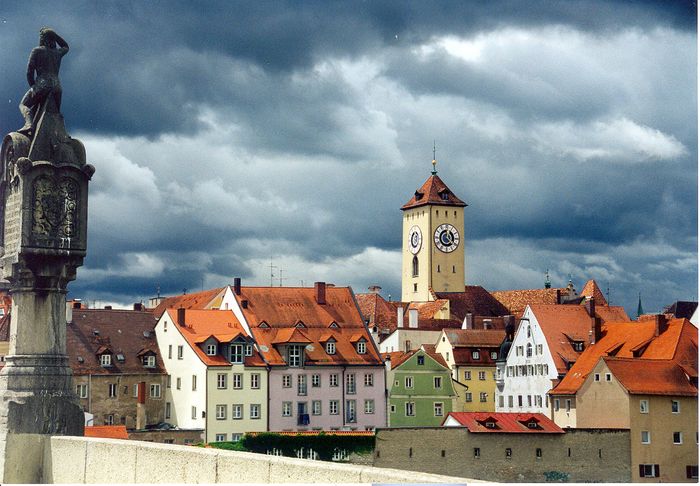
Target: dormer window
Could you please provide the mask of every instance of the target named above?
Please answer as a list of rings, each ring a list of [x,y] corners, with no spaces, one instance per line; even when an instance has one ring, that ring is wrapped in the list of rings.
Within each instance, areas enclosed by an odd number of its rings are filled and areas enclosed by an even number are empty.
[[[125,362],[125,357],[122,353],[116,355],[116,357],[117,361],[121,363]]]
[[[290,344],[287,348],[287,363],[289,367],[300,367],[302,360],[302,346],[297,344]]]
[[[304,321],[298,320],[295,325],[296,328],[306,328],[306,325],[302,322]]]
[[[260,328],[268,328],[270,327],[268,323],[264,320],[260,322],[258,326]]]
[[[230,357],[229,360],[232,364],[243,364],[244,344],[231,344],[229,350]]]
[[[337,328],[339,327],[336,321],[332,321],[329,326],[329,328]],[[367,324],[369,323],[367,322],[366,322]]]
[[[441,193],[440,196],[442,200],[447,201],[449,199],[449,195],[448,192],[445,191]]]
[[[496,427],[496,423],[492,421],[486,421],[484,424],[484,425],[486,428],[495,429]]]
[[[330,355],[334,355],[336,351],[336,346],[335,341],[328,341],[325,346],[326,352],[326,353]]]
[[[206,347],[206,354],[209,356],[215,356],[217,353],[217,345],[215,344],[208,344]]]
[[[531,429],[537,429],[538,427],[538,426],[537,422],[533,421],[531,421],[526,423],[527,427]]]
[[[361,340],[356,343],[357,354],[365,354],[366,352],[366,342],[363,340]]]
[[[111,367],[112,365],[112,359],[111,354],[105,353],[100,356],[100,363],[102,367]]]
[[[477,360],[481,359],[480,358],[480,352],[477,350],[473,350],[471,354],[472,355],[472,359]]]
[[[156,356],[152,354],[148,354],[148,355],[143,356],[143,366],[147,368],[155,368],[156,364]]]
[[[575,351],[580,352],[582,352],[584,349],[584,345],[582,341],[574,341],[572,344]]]
[[[252,344],[246,344],[245,347],[245,356],[252,356],[253,352],[252,353],[253,349]]]

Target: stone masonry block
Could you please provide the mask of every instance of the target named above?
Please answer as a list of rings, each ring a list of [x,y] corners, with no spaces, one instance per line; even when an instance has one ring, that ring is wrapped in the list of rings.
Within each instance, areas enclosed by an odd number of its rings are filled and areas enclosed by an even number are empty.
[[[214,483],[216,478],[217,451],[193,447],[164,444],[156,444],[144,443],[139,445],[137,453],[135,483]]]
[[[80,484],[85,482],[87,441],[84,437],[52,436],[45,451],[44,474],[43,482],[56,484],[67,483],[76,483]]]
[[[255,453],[231,451],[219,450],[217,454],[217,472],[216,483],[267,483],[270,479],[270,456]]]
[[[138,443],[116,439],[99,439],[95,438],[87,441],[85,477],[85,483],[132,483],[136,481],[135,472]]]

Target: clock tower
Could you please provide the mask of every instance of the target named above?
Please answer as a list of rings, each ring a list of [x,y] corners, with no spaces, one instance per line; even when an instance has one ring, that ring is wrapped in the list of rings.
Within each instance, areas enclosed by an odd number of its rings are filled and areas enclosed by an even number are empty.
[[[403,214],[402,273],[402,302],[422,302],[432,300],[430,289],[436,292],[465,292],[464,209],[467,205],[454,194],[439,177],[435,168],[436,161],[433,159],[433,170],[431,175],[408,202],[401,207]]]

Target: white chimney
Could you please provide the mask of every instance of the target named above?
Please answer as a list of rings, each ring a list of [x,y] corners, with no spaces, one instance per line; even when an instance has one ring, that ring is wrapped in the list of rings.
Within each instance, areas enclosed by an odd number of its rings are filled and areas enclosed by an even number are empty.
[[[409,309],[409,328],[417,328],[418,326],[418,310],[416,309]]]
[[[397,308],[397,327],[402,329],[403,325],[404,315],[404,311],[403,306],[399,305]]]

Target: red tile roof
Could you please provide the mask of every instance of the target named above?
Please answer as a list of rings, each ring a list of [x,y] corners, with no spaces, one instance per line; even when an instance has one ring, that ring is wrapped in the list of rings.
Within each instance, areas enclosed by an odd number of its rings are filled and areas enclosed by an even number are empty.
[[[564,431],[551,420],[544,415],[539,413],[517,413],[495,412],[450,412],[443,422],[443,426],[450,416],[473,433],[533,433],[537,434],[546,433],[564,433]],[[495,428],[490,428],[485,425],[486,421],[495,423]],[[526,425],[529,423],[536,423],[538,428],[531,428]]]
[[[143,311],[90,309],[73,309],[72,322],[66,326],[66,348],[70,365],[75,375],[98,374],[165,374],[165,368],[158,350],[154,328],[157,321],[152,313]],[[145,368],[139,354],[145,349],[150,349],[156,356],[156,366],[152,368]],[[102,368],[98,354],[108,351],[112,354],[112,366]],[[123,362],[116,359],[119,354],[124,356]]]
[[[689,375],[697,377],[698,357],[698,330],[685,319],[671,319],[656,338],[655,336],[656,323],[652,320],[641,321],[609,322],[601,327],[601,338],[594,344],[587,347],[563,379],[549,394],[556,395],[575,395],[601,357],[612,356],[620,358],[632,358],[643,359],[645,363],[649,360],[673,360],[686,369]]]
[[[593,298],[597,306],[607,306],[608,303],[604,295],[597,284],[595,280],[591,279],[586,282],[580,293],[580,296],[588,298]]]
[[[368,320],[370,329],[376,326],[378,329],[380,338],[385,337],[397,329],[397,309],[400,307],[404,308],[404,313],[406,313],[407,304],[395,301],[387,301],[380,295],[376,293],[370,293],[366,294],[356,294],[356,299],[363,318]]]
[[[504,340],[505,334],[503,330],[462,329],[446,329],[445,334],[450,343],[454,347],[499,347]]]
[[[691,384],[683,370],[672,360],[655,360],[608,357],[602,357],[605,363],[615,377],[630,394],[685,396],[697,396],[697,388]]]
[[[166,309],[171,308],[177,309],[181,307],[187,309],[203,309],[218,308],[220,301],[224,294],[226,287],[222,287],[194,293],[185,294],[177,296],[165,298],[160,304],[151,311],[158,319]]]
[[[501,302],[490,293],[480,286],[465,286],[464,292],[435,292],[437,298],[450,300],[450,308],[451,318],[462,322],[467,314],[471,314],[475,317],[491,317],[504,316],[512,313]]]
[[[167,313],[174,325],[185,339],[201,361],[208,366],[231,366],[230,361],[220,353],[213,356],[207,355],[199,345],[212,336],[220,343],[228,343],[239,336],[243,336],[248,342],[252,342],[233,312],[229,310],[185,310],[185,326],[177,325],[177,309],[167,309]],[[254,349],[253,356],[245,356],[244,365],[249,366],[264,366],[264,361]]]
[[[457,197],[436,174],[432,174],[419,189],[417,189],[414,195],[407,203],[402,206],[402,210],[423,206],[428,204],[433,205],[463,207],[468,205]]]
[[[517,290],[491,291],[492,296],[500,302],[504,307],[508,309],[508,313],[515,315],[517,317],[521,317],[527,305],[536,304],[557,304],[557,291],[563,294],[568,290],[564,288],[560,289],[552,288],[547,289],[531,289]]]
[[[112,425],[110,426],[85,426],[84,431],[84,436],[89,437],[113,439],[128,439],[128,433],[125,425]]]
[[[403,364],[413,356],[421,351],[421,347],[417,349],[406,352],[394,352],[382,353],[382,356],[385,360],[390,359],[391,369],[394,369]],[[435,351],[435,346],[422,344],[422,351],[433,359],[439,364],[449,370],[449,368],[442,355]]]

